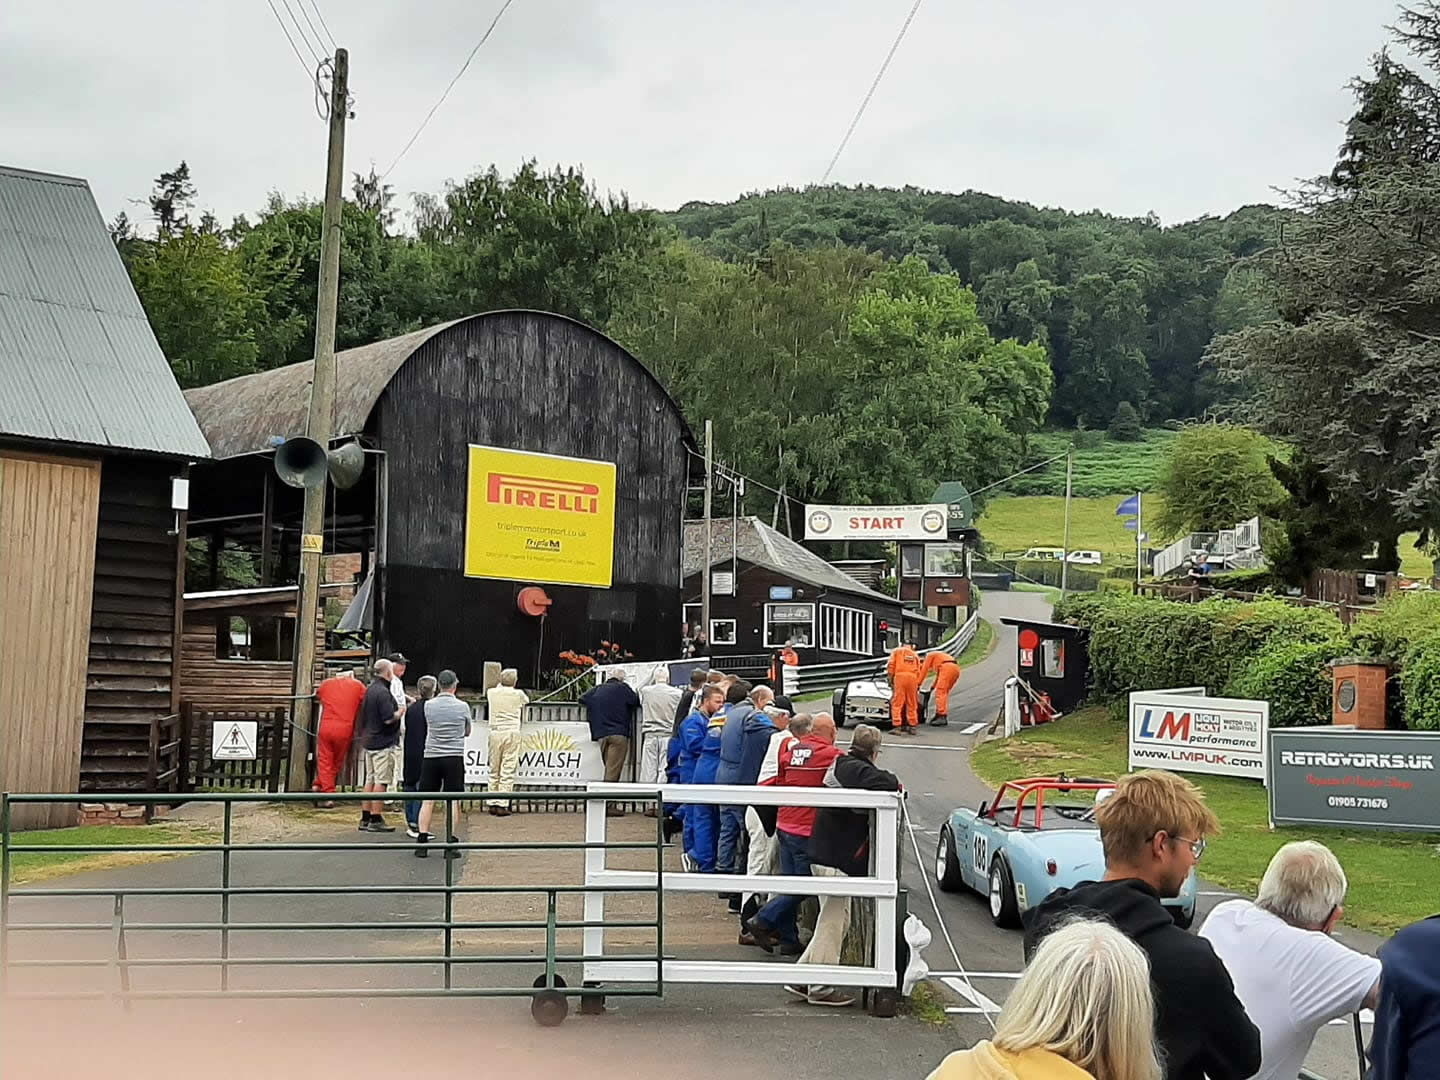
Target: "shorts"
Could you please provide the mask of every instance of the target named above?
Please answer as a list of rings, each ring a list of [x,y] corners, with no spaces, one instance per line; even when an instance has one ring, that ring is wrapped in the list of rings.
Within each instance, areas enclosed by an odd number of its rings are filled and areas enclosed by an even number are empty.
[[[394,783],[397,773],[397,765],[401,758],[398,746],[375,750],[365,749],[365,760],[367,783],[387,787]]]
[[[464,756],[457,755],[435,758],[426,758],[423,763],[419,790],[423,792],[458,792],[464,790]]]

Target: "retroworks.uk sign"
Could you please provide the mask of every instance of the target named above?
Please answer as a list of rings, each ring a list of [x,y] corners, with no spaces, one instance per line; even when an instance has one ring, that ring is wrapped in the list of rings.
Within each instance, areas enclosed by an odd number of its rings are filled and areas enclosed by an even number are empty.
[[[1277,729],[1270,733],[1270,808],[1272,824],[1310,824],[1440,833],[1440,734],[1402,731],[1382,732],[1329,727]]]
[[[466,576],[599,587],[612,585],[617,472],[614,463],[470,445],[464,568]]]
[[[1256,700],[1218,698],[1163,691],[1130,693],[1129,702],[1129,764],[1131,768],[1158,768],[1181,772],[1192,772],[1266,779],[1265,752],[1270,703]]]

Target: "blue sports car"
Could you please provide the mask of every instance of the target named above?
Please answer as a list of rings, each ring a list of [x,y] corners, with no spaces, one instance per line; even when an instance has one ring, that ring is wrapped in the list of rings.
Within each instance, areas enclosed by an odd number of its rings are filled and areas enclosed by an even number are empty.
[[[1104,876],[1104,858],[1094,808],[1114,791],[1114,782],[1061,777],[1020,779],[1003,784],[993,800],[982,802],[978,810],[956,808],[941,829],[936,856],[935,878],[943,891],[958,891],[966,887],[988,896],[992,920],[1000,927],[1019,928],[1023,911],[1039,904],[1054,891]],[[1178,897],[1165,900],[1179,926],[1187,929],[1193,920],[1196,901],[1196,878],[1192,869]]]

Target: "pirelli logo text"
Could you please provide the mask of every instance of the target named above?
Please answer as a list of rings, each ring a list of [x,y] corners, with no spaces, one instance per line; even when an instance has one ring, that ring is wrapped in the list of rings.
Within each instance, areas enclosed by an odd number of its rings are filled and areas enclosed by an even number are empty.
[[[566,481],[497,472],[489,472],[487,479],[487,502],[494,504],[591,515],[598,515],[600,488],[597,484]]]

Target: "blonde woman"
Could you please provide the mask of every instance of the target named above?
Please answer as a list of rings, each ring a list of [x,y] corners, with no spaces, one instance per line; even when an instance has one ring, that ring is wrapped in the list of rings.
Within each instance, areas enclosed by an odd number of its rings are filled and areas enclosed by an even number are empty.
[[[1075,919],[1045,938],[999,1015],[993,1039],[948,1056],[929,1077],[934,1080],[1162,1080],[1154,1035],[1155,1018],[1148,959],[1143,951],[1109,923]]]

